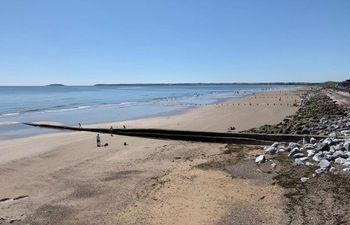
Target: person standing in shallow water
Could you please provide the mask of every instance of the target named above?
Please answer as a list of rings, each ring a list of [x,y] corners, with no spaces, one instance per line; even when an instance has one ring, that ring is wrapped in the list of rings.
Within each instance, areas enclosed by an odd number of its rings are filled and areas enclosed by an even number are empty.
[[[100,135],[98,133],[96,136],[97,147],[100,147],[101,145]]]

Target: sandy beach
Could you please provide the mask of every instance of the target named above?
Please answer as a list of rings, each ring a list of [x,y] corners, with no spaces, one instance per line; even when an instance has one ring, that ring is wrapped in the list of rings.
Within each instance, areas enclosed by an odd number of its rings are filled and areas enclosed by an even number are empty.
[[[266,167],[258,168],[254,163],[254,156],[262,148],[255,146],[243,146],[159,140],[105,135],[101,135],[102,143],[109,143],[108,147],[96,148],[95,133],[79,132],[67,132],[55,134],[48,134],[24,138],[0,141],[0,224],[88,224],[280,224],[287,220],[283,210],[283,190],[278,186],[273,184],[272,178],[268,176],[260,176],[262,170],[270,170]],[[245,130],[267,124],[277,124],[287,116],[294,114],[298,108],[294,104],[299,103],[301,91],[297,92],[266,92],[235,99],[231,99],[217,104],[199,106],[174,115],[104,124],[94,125],[101,127],[120,127],[124,125],[130,128],[159,128],[227,132],[232,125],[236,131]]]

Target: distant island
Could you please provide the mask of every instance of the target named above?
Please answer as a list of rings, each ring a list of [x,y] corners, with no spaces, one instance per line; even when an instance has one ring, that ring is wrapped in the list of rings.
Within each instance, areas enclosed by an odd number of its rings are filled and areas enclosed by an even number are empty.
[[[45,85],[48,86],[66,86],[62,84],[48,84],[50,85]]]

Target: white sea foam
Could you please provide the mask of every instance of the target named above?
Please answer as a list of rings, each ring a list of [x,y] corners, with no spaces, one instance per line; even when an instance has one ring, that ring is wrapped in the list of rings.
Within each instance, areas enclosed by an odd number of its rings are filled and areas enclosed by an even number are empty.
[[[17,112],[15,113],[10,113],[2,114],[1,113],[0,118],[7,117],[12,117],[20,115],[21,114]]]
[[[78,106],[80,107],[68,108],[63,109],[59,109],[45,110],[41,112],[45,113],[49,113],[60,112],[64,112],[71,111],[80,110],[84,109],[91,108],[91,106]]]
[[[3,121],[5,122],[0,122],[0,126],[4,126],[13,125],[19,124],[21,122],[9,121]]]

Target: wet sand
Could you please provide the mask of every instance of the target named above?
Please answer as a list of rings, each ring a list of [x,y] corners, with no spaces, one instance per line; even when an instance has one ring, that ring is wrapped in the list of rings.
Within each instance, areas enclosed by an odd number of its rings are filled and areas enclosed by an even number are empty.
[[[0,224],[78,224],[264,224],[280,224],[287,220],[283,208],[283,188],[271,184],[272,179],[267,172],[262,175],[261,171],[254,163],[253,159],[256,152],[262,149],[257,146],[228,146],[221,144],[197,143],[101,135],[102,143],[110,143],[107,148],[96,148],[95,133],[69,133],[49,134],[0,142]],[[288,93],[264,93],[226,101],[216,105],[200,106],[175,115],[113,123],[113,127],[146,127],[193,130],[203,130],[227,132],[229,127],[233,126],[238,130],[244,130],[266,124],[276,124],[298,109],[293,104],[299,101],[299,92]],[[110,127],[112,124],[100,124],[99,127]]]

